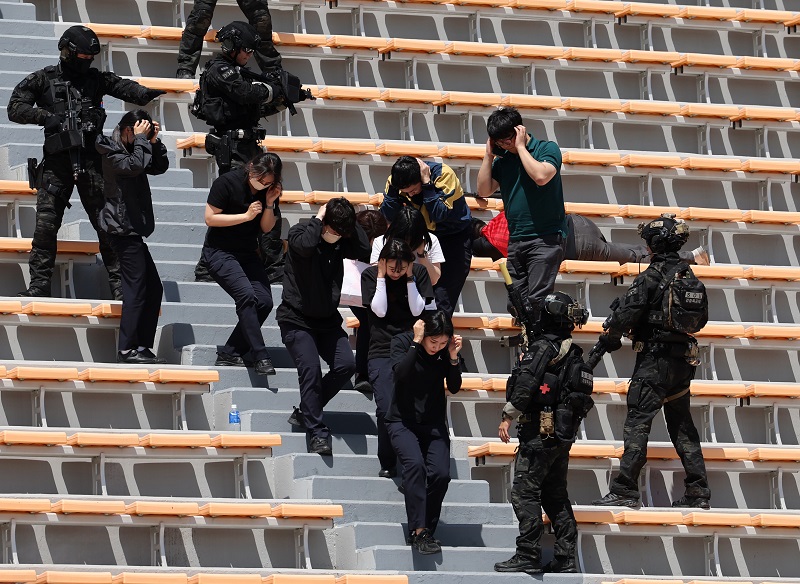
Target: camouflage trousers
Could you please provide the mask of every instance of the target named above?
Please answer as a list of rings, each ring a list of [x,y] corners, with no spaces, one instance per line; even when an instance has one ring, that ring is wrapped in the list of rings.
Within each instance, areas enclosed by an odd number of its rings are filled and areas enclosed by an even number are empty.
[[[639,498],[639,476],[647,458],[647,445],[653,419],[663,406],[669,436],[680,458],[686,474],[684,482],[687,496],[710,499],[710,491],[698,433],[690,413],[690,400],[689,385],[694,376],[695,368],[682,357],[674,357],[657,352],[642,352],[637,354],[636,363],[627,395],[628,412],[624,425],[624,453],[620,463],[620,472],[611,484],[610,492],[626,497]]]
[[[549,447],[542,444],[536,425],[537,434],[527,441],[524,429],[520,429],[520,445],[516,456],[511,501],[519,523],[520,533],[516,540],[516,553],[536,564],[541,564],[541,537],[543,532],[542,509],[546,513],[551,522],[556,539],[554,549],[554,558],[563,563],[574,562],[578,537],[577,526],[567,491],[567,476],[571,444],[553,440],[554,445]]]
[[[195,73],[200,57],[203,44],[203,39],[210,27],[217,0],[196,0],[193,9],[187,17],[179,48],[178,59],[178,68],[187,70]],[[256,28],[261,39],[261,43],[254,55],[260,69],[266,71],[281,65],[281,56],[274,46],[272,39],[273,28],[267,0],[237,0],[240,8],[251,25]]]
[[[41,185],[37,192],[36,222],[29,261],[30,281],[30,288],[46,291],[49,295],[51,287],[51,280],[57,252],[57,233],[62,224],[64,212],[73,190],[76,186],[82,203],[91,224],[98,236],[100,253],[108,273],[113,298],[121,297],[121,281],[118,259],[110,244],[109,236],[98,226],[98,216],[105,203],[103,192],[104,183],[100,170],[100,159],[96,156],[83,156],[82,163],[84,170],[75,181],[69,155],[63,154],[46,156],[43,161],[44,168]]]
[[[259,252],[264,268],[267,273],[270,283],[282,282],[284,267],[284,249],[281,237],[281,222],[277,221],[271,232],[259,234]],[[215,153],[218,170],[220,176],[232,170],[236,170],[245,166],[253,158],[264,151],[256,140],[235,140],[232,145],[230,161],[221,161]],[[208,271],[208,267],[201,255],[195,269],[195,277],[197,281],[213,281]]]

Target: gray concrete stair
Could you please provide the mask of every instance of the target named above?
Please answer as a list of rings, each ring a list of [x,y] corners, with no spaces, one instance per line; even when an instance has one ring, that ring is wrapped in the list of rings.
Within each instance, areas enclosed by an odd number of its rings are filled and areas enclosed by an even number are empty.
[[[509,559],[514,553],[514,548],[465,547],[461,548],[450,547],[442,540],[443,545],[441,554],[423,556],[414,551],[407,545],[394,546],[380,545],[357,550],[357,559],[356,568],[361,569],[409,570],[422,571],[448,571],[457,570],[493,572],[494,563]],[[437,539],[441,539],[437,530]]]
[[[32,4],[17,2],[0,2],[0,19],[16,20],[29,22],[31,21],[35,21],[36,15],[36,7]]]
[[[519,533],[517,524],[499,525],[451,525],[443,523],[437,527],[436,538],[449,547],[481,547],[514,548],[516,538]],[[395,523],[375,522],[365,523],[355,522],[350,524],[336,525],[335,532],[338,540],[343,543],[345,539],[349,540],[356,548],[363,549],[374,546],[377,541],[383,545],[398,546],[406,545],[407,532],[404,525]],[[450,495],[449,490],[445,501],[448,501]],[[551,537],[547,534],[545,538]]]
[[[376,478],[375,459],[370,456],[339,454],[329,459],[312,454],[294,453],[292,454],[273,457],[275,472],[282,476],[288,476],[294,479],[328,476],[353,479],[357,478]],[[468,460],[451,459],[450,464],[452,479],[470,479],[470,464]],[[389,479],[381,479],[385,482]]]
[[[479,505],[472,503],[452,502],[446,497],[443,506],[441,524],[449,524],[455,527],[466,525],[511,525],[514,517],[511,505],[503,504],[483,503]],[[403,502],[351,501],[341,501],[344,511],[344,517],[336,521],[337,525],[346,523],[359,522],[376,522],[403,523],[407,521],[405,506]]]
[[[348,477],[335,477],[317,476],[294,480],[291,490],[284,492],[278,491],[277,496],[287,496],[291,498],[328,498],[339,502],[346,501],[377,500],[389,502],[404,502],[404,496],[398,489],[400,479],[388,479],[377,477],[359,477],[355,479]],[[447,501],[456,501],[469,502],[473,504],[481,504],[489,500],[489,493],[488,484],[482,481],[462,480],[450,480],[447,496]]]

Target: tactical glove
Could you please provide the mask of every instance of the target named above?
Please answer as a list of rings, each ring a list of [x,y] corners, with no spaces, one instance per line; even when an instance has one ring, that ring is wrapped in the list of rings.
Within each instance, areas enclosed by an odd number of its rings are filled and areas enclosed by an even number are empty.
[[[151,101],[157,97],[158,97],[167,93],[167,91],[155,89],[147,89],[145,93],[146,96],[148,100],[148,102]]]
[[[53,114],[46,118],[43,126],[46,134],[58,133],[62,131],[62,126],[65,119],[63,115],[57,114]]]
[[[604,351],[609,353],[617,350],[621,348],[622,344],[620,338],[610,336],[609,333],[603,333],[598,339],[598,343],[603,347]]]

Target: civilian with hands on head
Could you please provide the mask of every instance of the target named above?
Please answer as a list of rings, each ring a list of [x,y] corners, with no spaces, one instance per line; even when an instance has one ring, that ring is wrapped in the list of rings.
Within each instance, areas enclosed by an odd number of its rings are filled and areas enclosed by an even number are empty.
[[[404,206],[397,212],[383,237],[376,238],[372,244],[372,251],[369,263],[376,263],[380,253],[387,242],[391,239],[401,239],[409,245],[416,256],[414,261],[424,266],[427,270],[432,285],[436,284],[441,276],[441,266],[446,260],[442,252],[438,238],[428,230],[426,222],[420,211],[408,206]]]
[[[370,338],[368,318],[368,309],[363,306],[350,306],[351,311],[359,321],[359,327],[355,330],[356,342],[355,356],[356,366],[356,374],[354,382],[354,389],[366,395],[373,393],[374,389],[369,381],[368,364],[368,355],[370,347]],[[367,236],[370,245],[374,252],[374,242],[382,239],[388,228],[387,221],[380,211],[374,209],[362,210],[356,214],[356,221],[362,228]],[[360,261],[365,264],[377,263],[377,254],[374,262],[368,255],[354,261]]]
[[[561,292],[554,292],[545,297],[541,312],[540,323],[541,334],[533,338],[508,381],[506,399],[498,431],[500,439],[507,444],[510,440],[509,427],[516,420],[519,445],[515,458],[511,501],[518,520],[520,533],[516,541],[516,553],[508,560],[494,565],[497,572],[524,572],[530,574],[549,572],[570,573],[576,571],[577,526],[567,491],[567,478],[570,449],[577,435],[581,422],[593,405],[590,395],[593,388],[591,369],[584,363],[581,349],[572,343],[572,330],[587,323],[588,312],[568,295]],[[543,568],[541,562],[542,508],[550,519],[556,539],[553,560]]]
[[[427,270],[423,265],[414,262],[415,254],[404,240],[390,238],[380,253],[377,265],[367,268],[362,274],[362,301],[367,308],[371,340],[368,357],[369,380],[374,390],[378,435],[378,457],[380,465],[379,476],[389,478],[396,476],[397,457],[392,447],[386,427],[385,418],[392,400],[393,382],[390,353],[392,339],[395,335],[411,330],[415,321],[422,313],[426,305],[434,296]]]
[[[159,138],[160,126],[145,110],[136,110],[124,114],[110,139],[102,135],[97,137],[95,147],[102,157],[105,205],[100,211],[98,221],[100,228],[106,233],[119,260],[123,297],[118,344],[117,362],[140,364],[165,363],[151,351],[154,344],[163,291],[162,284],[155,264],[143,239],[152,235],[155,225],[152,198],[147,175],[159,175],[165,173],[169,166],[166,147]]]
[[[700,330],[708,321],[708,307],[705,289],[677,253],[688,239],[689,229],[685,222],[668,213],[657,219],[640,225],[640,234],[654,254],[649,267],[637,276],[625,294],[611,303],[612,312],[603,325],[605,333],[599,337],[597,348],[605,352],[619,350],[623,334],[630,337],[637,356],[627,395],[627,414],[624,425],[624,453],[621,459],[619,472],[612,482],[608,495],[592,503],[596,505],[639,507],[640,502],[638,479],[647,458],[647,445],[653,419],[663,406],[669,436],[675,447],[685,472],[685,495],[672,503],[673,507],[709,508],[710,492],[699,436],[690,413],[690,385],[699,364],[697,342],[692,334]]]
[[[323,423],[323,409],[355,372],[354,356],[338,310],[344,274],[343,259],[359,259],[369,254],[369,242],[366,234],[356,220],[354,207],[345,197],[338,197],[320,207],[316,217],[293,226],[288,232],[288,250],[284,276],[282,301],[276,312],[283,342],[297,369],[300,387],[300,407],[295,409],[288,421],[293,425],[306,429],[308,452],[331,456],[330,429]],[[328,364],[329,370],[323,377],[320,358]]]
[[[464,196],[461,184],[453,170],[448,166],[440,163],[426,162],[418,158],[403,155],[394,164],[386,185],[381,210],[391,224],[404,206],[411,206],[422,214],[428,229],[437,236],[445,261],[440,267],[441,274],[434,286],[434,290],[437,307],[452,316],[469,273],[472,254],[470,237],[471,213]]]
[[[532,320],[536,321],[544,298],[553,291],[556,277],[564,254],[563,243],[567,233],[567,227],[560,171],[562,162],[560,149],[555,142],[539,140],[528,134],[518,110],[511,108],[500,108],[490,115],[487,122],[488,137],[486,151],[477,178],[478,197],[488,197],[499,189],[502,197],[509,228],[508,269],[514,283],[522,282],[533,310]]]
[[[108,271],[112,298],[119,300],[123,294],[118,261],[106,233],[98,226],[97,217],[104,204],[100,154],[94,149],[95,139],[101,134],[106,116],[102,99],[106,94],[142,107],[166,91],[149,89],[131,80],[122,78],[111,72],[103,72],[91,67],[94,58],[100,51],[100,40],[91,29],[80,25],[69,27],[58,41],[59,63],[31,73],[14,88],[7,109],[9,120],[14,123],[39,125],[44,127],[45,145],[43,159],[35,168],[29,168],[37,194],[36,223],[29,260],[30,286],[18,296],[46,297],[51,295],[51,279],[56,257],[57,237],[73,188],[77,187],[81,202],[98,237],[104,265]],[[69,111],[68,102],[72,102],[78,130],[68,131],[67,122]]]
[[[277,112],[282,99],[280,86],[251,81],[242,75],[242,70],[262,43],[257,29],[245,22],[233,22],[221,28],[216,35],[221,44],[221,51],[206,63],[191,112],[212,126],[206,137],[205,149],[215,157],[219,176],[242,167],[263,151],[259,141],[265,137],[266,131],[258,126],[261,118]],[[279,222],[267,233],[259,236],[259,245],[266,270],[275,278],[281,271],[280,265],[283,260],[283,246],[280,236],[281,226]],[[214,281],[208,273],[208,268],[201,258],[195,269],[195,280],[202,282]]]
[[[215,366],[243,366],[248,352],[258,375],[274,375],[275,371],[261,332],[261,327],[272,309],[273,301],[268,277],[257,254],[258,234],[271,230],[280,217],[278,204],[282,189],[281,179],[282,161],[275,153],[261,153],[243,168],[224,174],[214,181],[209,194],[205,212],[205,221],[208,227],[202,254],[212,277],[234,300],[239,322],[223,347],[218,348]]]
[[[217,0],[195,0],[192,10],[186,19],[185,27],[181,39],[178,54],[178,68],[176,74],[177,79],[190,79],[194,78],[201,54],[204,38],[210,27]],[[255,54],[255,58],[261,70],[265,72],[281,67],[281,56],[274,46],[272,38],[273,28],[267,0],[236,0],[240,8],[247,18],[250,24],[258,34],[259,42],[252,47],[247,47]]]
[[[445,386],[450,393],[455,394],[460,390],[462,381],[460,364],[461,336],[453,334],[453,324],[445,311],[438,310],[426,314],[414,323],[412,331],[401,333],[392,338],[390,350],[391,365],[394,377],[394,391],[389,409],[385,417],[387,429],[401,468],[409,535],[408,540],[413,549],[421,554],[441,553],[441,545],[434,537],[450,478],[450,441],[447,423]]]

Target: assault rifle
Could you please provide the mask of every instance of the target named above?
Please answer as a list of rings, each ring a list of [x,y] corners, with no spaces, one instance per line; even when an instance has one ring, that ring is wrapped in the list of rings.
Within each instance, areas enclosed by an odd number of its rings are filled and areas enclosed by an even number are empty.
[[[506,262],[500,262],[499,267],[502,274],[510,301],[516,313],[516,317],[522,329],[521,333],[516,339],[503,337],[500,342],[506,346],[520,346],[524,352],[527,348],[528,342],[540,332],[540,328],[529,300],[520,290],[520,284],[515,285],[512,280],[506,266]]]
[[[245,67],[241,67],[239,71],[244,78],[280,87],[283,103],[293,116],[297,113],[294,104],[313,98],[310,90],[303,88],[300,79],[294,75],[283,69],[279,68],[266,74],[253,72]]]

